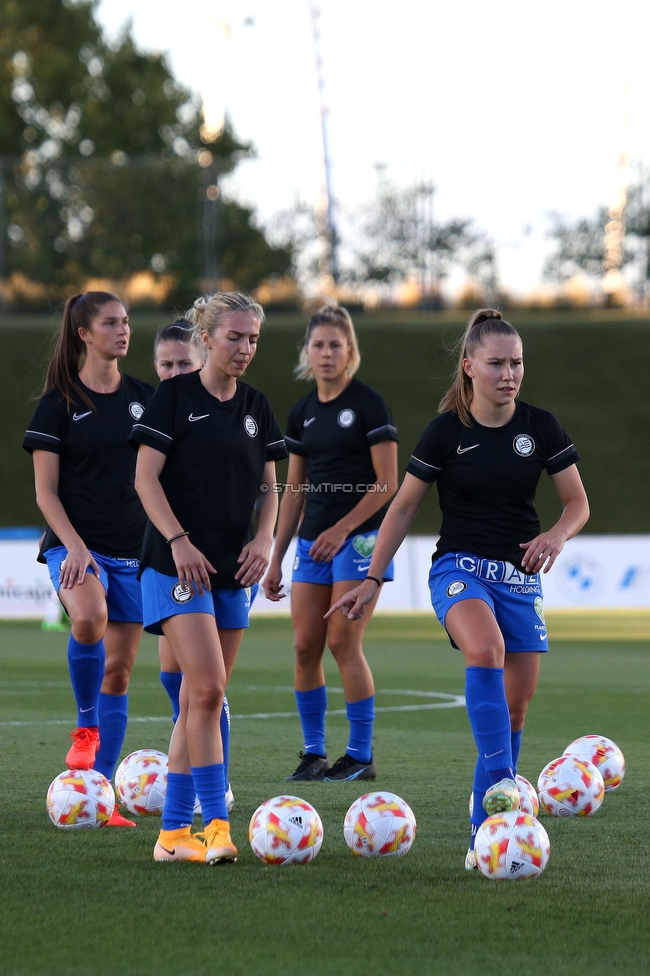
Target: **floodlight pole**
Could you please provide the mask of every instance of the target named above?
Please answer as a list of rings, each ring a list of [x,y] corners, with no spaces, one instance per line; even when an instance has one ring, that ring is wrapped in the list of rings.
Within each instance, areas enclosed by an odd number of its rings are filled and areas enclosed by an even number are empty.
[[[328,123],[329,110],[324,101],[324,86],[323,63],[320,51],[320,31],[318,22],[321,12],[314,2],[310,0],[309,5],[314,45],[315,61],[318,88],[321,125],[322,157],[324,172],[325,215],[319,220],[321,236],[325,245],[323,258],[321,262],[321,273],[330,276],[336,287],[340,278],[338,259],[338,241],[333,210],[333,198],[331,176],[331,162],[329,154]]]

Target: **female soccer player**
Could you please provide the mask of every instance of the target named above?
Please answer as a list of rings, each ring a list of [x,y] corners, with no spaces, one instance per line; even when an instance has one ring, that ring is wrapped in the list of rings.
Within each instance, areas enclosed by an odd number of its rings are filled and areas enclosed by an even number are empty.
[[[179,318],[173,324],[165,326],[158,330],[154,340],[154,367],[160,379],[164,380],[183,373],[192,372],[202,368],[204,364],[203,348],[194,340],[192,325],[186,318]],[[182,672],[165,637],[160,635],[158,643],[160,666],[160,679],[170,699],[172,707],[172,718],[175,723],[180,711],[180,691],[182,679]],[[226,783],[228,779],[229,734],[230,730],[229,707],[225,695],[221,719],[221,731],[223,746]],[[232,809],[234,798],[228,783],[227,796],[228,810]]]
[[[160,835],[154,851],[155,860],[190,860],[211,863],[236,860],[237,851],[231,840],[225,798],[226,786],[220,723],[224,693],[248,619],[249,599],[245,588],[257,582],[267,568],[276,516],[275,461],[287,455],[283,439],[265,396],[239,380],[256,352],[264,312],[251,297],[238,293],[222,293],[198,299],[188,316],[207,353],[202,370],[178,376],[160,384],[147,411],[132,432],[132,442],[139,444],[136,486],[149,518],[142,551],[142,580],[145,629],[164,634],[183,673],[179,713],[170,744],[168,786]],[[191,834],[195,797],[198,793],[206,828],[203,838]],[[251,532],[251,520],[257,499],[257,534]]]
[[[473,784],[472,836],[465,867],[476,868],[472,839],[486,815],[520,807],[515,775],[526,711],[537,684],[541,654],[548,649],[539,572],[548,572],[568,539],[577,534],[587,521],[590,509],[577,468],[578,453],[552,413],[516,400],[524,374],[522,342],[516,330],[493,309],[479,311],[471,318],[463,337],[456,379],[438,407],[442,414],[428,425],[414,451],[402,485],[380,530],[367,579],[333,606],[330,613],[341,607],[346,618],[357,621],[374,597],[383,571],[402,541],[433,481],[437,482],[443,521],[429,579],[432,601],[437,616],[466,660],[466,707],[479,754]],[[534,504],[536,488],[543,469],[551,476],[562,507],[560,519],[542,533]]]
[[[130,333],[127,313],[117,296],[104,292],[86,292],[67,300],[57,346],[48,370],[45,388],[22,444],[33,456],[38,504],[49,526],[38,557],[47,562],[52,582],[72,622],[67,656],[78,710],[78,727],[71,733],[72,745],[65,759],[70,768],[95,768],[111,779],[123,742],[128,717],[128,683],[142,628],[141,590],[136,576],[146,517],[134,488],[135,456],[127,441],[134,421],[140,418],[153,393],[152,387],[121,372],[118,363],[128,352]],[[136,826],[116,812],[108,824]]]
[[[305,742],[298,767],[288,780],[332,780],[375,779],[376,769],[372,753],[372,733],[374,717],[374,682],[362,649],[362,635],[369,618],[353,622],[340,616],[324,622],[325,611],[367,573],[376,533],[397,485],[397,435],[388,406],[379,394],[353,377],[361,362],[356,337],[350,314],[339,306],[324,306],[310,318],[296,374],[299,379],[314,379],[317,386],[293,407],[288,418],[286,442],[290,452],[288,482],[281,504],[277,535],[271,564],[263,585],[270,601],[282,599],[282,559],[299,524],[298,543],[292,578],[291,609],[295,638],[295,694]],[[350,728],[346,753],[331,766],[326,756],[325,741],[326,688],[322,659],[327,642],[341,673]],[[383,567],[382,580],[393,580],[392,565]],[[378,586],[371,605],[373,610],[378,596]]]

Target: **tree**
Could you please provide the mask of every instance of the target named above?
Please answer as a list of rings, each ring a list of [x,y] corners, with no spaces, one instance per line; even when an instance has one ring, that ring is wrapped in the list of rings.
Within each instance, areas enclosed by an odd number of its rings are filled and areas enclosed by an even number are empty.
[[[128,25],[114,44],[108,44],[94,15],[98,0],[0,0],[0,155],[4,155],[5,221],[7,232],[6,272],[20,271],[32,279],[63,289],[83,282],[88,276],[118,279],[146,269],[173,277],[176,296],[197,289],[201,270],[216,265],[219,274],[249,288],[270,273],[284,273],[291,262],[289,251],[269,246],[251,211],[221,199],[218,183],[252,148],[238,141],[228,125],[218,140],[205,146],[200,137],[199,100],[174,80],[164,55],[138,50]],[[206,233],[204,225],[222,228],[215,234]]]
[[[552,226],[549,235],[556,243],[555,251],[546,259],[543,272],[545,278],[558,282],[564,282],[580,272],[597,277],[602,276],[605,253],[605,228],[609,218],[607,209],[602,207],[593,218],[580,218],[572,222],[557,213],[552,215]]]

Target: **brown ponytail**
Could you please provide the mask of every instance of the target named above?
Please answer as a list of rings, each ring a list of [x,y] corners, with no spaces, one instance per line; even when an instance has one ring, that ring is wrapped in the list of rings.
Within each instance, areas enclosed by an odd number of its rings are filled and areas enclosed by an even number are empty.
[[[61,328],[52,359],[49,365],[43,393],[58,390],[70,406],[75,394],[91,409],[95,409],[94,405],[79,384],[77,376],[85,355],[85,345],[79,335],[79,328],[89,329],[100,308],[112,301],[121,302],[119,298],[113,294],[101,291],[93,291],[72,296],[65,303]]]
[[[473,398],[473,387],[471,379],[463,370],[463,360],[472,357],[489,335],[508,335],[520,337],[514,327],[504,320],[499,311],[492,309],[482,309],[473,314],[462,337],[457,345],[459,356],[456,374],[452,385],[440,401],[438,409],[440,413],[451,411],[456,413],[464,426],[471,426],[470,404]]]

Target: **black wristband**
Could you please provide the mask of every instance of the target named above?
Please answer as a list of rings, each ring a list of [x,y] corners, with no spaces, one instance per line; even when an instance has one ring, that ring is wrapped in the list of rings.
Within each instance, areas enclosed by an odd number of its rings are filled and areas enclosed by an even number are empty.
[[[367,580],[372,580],[372,581],[377,583],[378,587],[382,586],[382,581],[374,576],[368,575],[367,574],[366,579]]]
[[[170,544],[174,541],[180,538],[189,536],[189,531],[182,531],[170,537],[165,540],[166,544]]]

